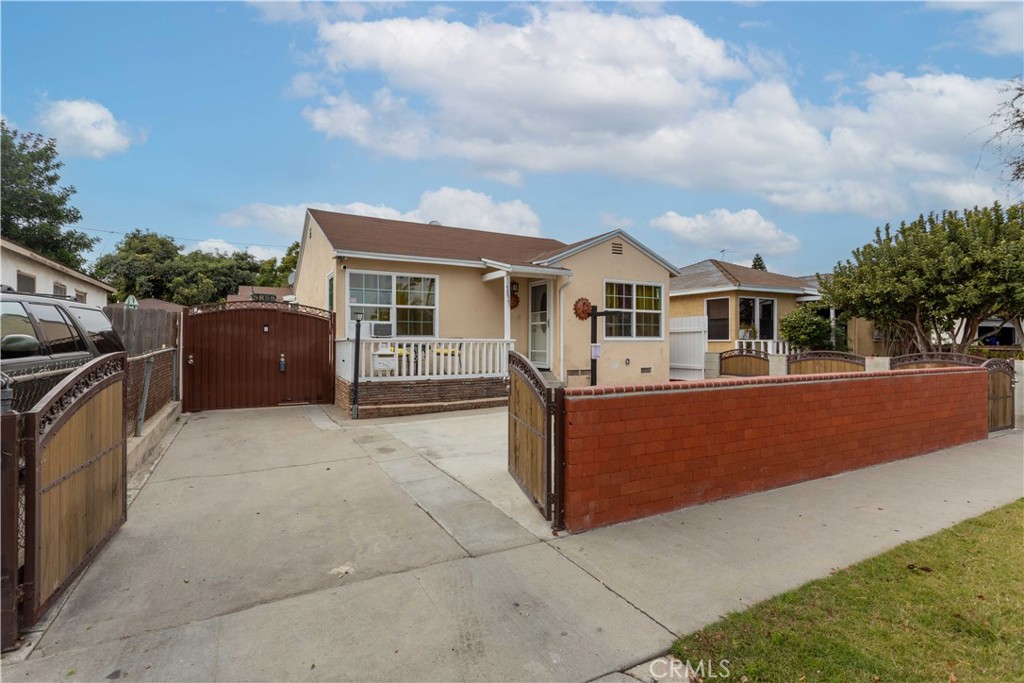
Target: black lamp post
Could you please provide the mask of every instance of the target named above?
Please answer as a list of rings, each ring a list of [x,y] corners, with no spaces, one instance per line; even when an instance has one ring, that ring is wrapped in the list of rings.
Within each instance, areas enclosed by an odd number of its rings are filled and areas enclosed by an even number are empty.
[[[363,312],[354,312],[353,317],[355,321],[354,373],[352,407],[352,419],[358,419],[358,399],[360,368],[361,327],[363,316]]]
[[[597,359],[594,354],[594,349],[598,342],[598,331],[597,318],[607,316],[607,311],[599,311],[598,306],[593,306],[591,312],[591,345],[590,386],[596,386],[597,382],[597,375],[598,367]]]

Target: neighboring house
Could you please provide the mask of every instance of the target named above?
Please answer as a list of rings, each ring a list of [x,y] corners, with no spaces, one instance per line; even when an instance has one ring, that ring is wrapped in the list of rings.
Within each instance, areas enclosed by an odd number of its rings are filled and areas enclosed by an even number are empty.
[[[707,351],[716,353],[742,347],[752,348],[772,353],[786,353],[786,348],[779,338],[779,319],[794,310],[799,302],[819,299],[817,288],[801,278],[771,273],[730,263],[710,259],[680,268],[679,275],[670,280],[670,314],[672,318],[706,317]]]
[[[237,294],[227,295],[226,302],[258,300],[263,301],[275,301],[279,302],[288,301],[287,297],[293,296],[293,291],[291,287],[268,287],[262,286],[240,285]]]
[[[50,259],[11,241],[0,238],[0,271],[2,271],[2,284],[7,285],[20,292],[58,295],[72,297],[81,302],[101,306],[105,305],[109,295],[116,291],[113,287],[82,272]]]
[[[503,361],[510,346],[569,386],[590,384],[591,323],[574,315],[574,303],[583,298],[610,315],[598,318],[599,385],[665,382],[668,378],[668,283],[678,270],[625,232],[617,230],[569,245],[551,239],[374,218],[309,209],[306,214],[295,282],[296,303],[337,311],[337,363],[339,378],[347,383],[352,379],[352,342],[357,314],[361,315],[362,355],[360,381],[491,376],[508,373]],[[434,400],[461,400],[451,394]],[[341,395],[348,385],[339,384]]]

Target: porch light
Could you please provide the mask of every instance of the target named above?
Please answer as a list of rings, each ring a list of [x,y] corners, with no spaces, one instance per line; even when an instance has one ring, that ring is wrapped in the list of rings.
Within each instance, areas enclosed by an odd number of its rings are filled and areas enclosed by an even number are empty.
[[[510,286],[510,290],[512,294],[517,294],[519,290],[519,283],[514,281],[512,281]]]

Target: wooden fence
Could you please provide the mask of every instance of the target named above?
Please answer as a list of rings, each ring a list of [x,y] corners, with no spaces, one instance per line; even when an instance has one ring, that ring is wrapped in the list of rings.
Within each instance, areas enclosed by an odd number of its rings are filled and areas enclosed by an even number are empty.
[[[123,306],[108,306],[103,309],[111,321],[114,328],[120,336],[129,355],[135,356],[162,349],[178,346],[181,313],[158,309],[130,309]]]
[[[787,356],[787,367],[789,375],[811,374],[824,374],[854,372],[865,371],[866,357],[854,354],[832,351],[807,351]]]

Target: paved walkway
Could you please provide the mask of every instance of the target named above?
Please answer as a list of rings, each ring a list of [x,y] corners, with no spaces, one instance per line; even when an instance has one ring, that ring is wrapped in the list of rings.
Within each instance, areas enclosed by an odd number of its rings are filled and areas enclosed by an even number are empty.
[[[266,410],[213,412],[191,415],[130,509],[127,523],[89,569],[26,661],[3,661],[3,680],[589,680],[630,669],[665,652],[675,638],[723,615],[862,559],[1017,499],[1024,493],[1024,440],[1020,431],[946,451],[572,536],[554,537],[521,508],[497,475],[507,419],[501,410],[414,420],[335,421],[316,406]]]

